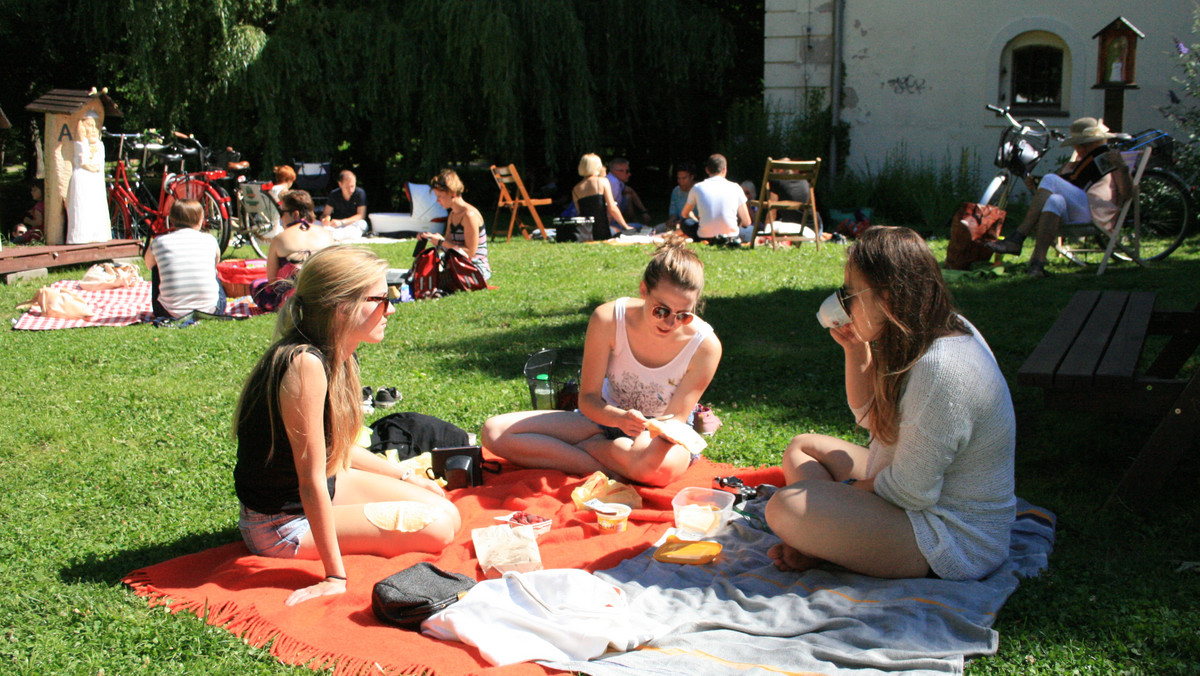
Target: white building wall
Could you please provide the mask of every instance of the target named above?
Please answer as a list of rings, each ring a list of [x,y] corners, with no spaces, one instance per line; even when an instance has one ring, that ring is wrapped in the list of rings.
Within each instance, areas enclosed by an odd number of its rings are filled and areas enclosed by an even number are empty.
[[[1065,130],[1074,118],[1103,115],[1104,91],[1094,89],[1099,43],[1091,36],[1121,15],[1147,36],[1137,44],[1136,79],[1141,88],[1125,92],[1124,131],[1156,127],[1175,131],[1155,107],[1168,104],[1168,89],[1179,89],[1171,79],[1180,75],[1173,58],[1176,37],[1190,44],[1195,3],[1191,0],[1156,0],[1134,4],[1117,0],[907,0],[844,0],[842,119],[852,124],[850,156],[840,161],[852,167],[879,166],[887,152],[905,141],[909,154],[940,160],[948,154],[957,159],[962,148],[977,149],[984,177],[991,171],[991,158],[1004,123],[983,106],[999,103],[1002,52],[1009,41],[1028,30],[1046,30],[1062,37],[1069,49],[1067,116],[1045,119],[1052,127]],[[806,86],[830,89],[833,60],[833,0],[766,0],[764,85],[766,98],[773,106],[794,109]]]

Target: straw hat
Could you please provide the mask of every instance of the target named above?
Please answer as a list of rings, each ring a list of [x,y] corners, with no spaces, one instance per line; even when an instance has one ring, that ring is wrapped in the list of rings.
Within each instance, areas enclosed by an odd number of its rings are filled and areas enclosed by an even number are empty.
[[[1085,117],[1076,120],[1070,125],[1068,137],[1061,143],[1059,147],[1074,146],[1086,143],[1116,138],[1117,134],[1111,133],[1107,126],[1100,120],[1090,117]]]

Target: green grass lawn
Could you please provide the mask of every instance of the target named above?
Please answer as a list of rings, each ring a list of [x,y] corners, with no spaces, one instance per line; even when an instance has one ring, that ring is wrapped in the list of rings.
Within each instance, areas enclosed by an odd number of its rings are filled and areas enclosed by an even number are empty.
[[[242,379],[272,336],[272,316],[237,322],[208,321],[185,330],[140,326],[40,332],[5,331],[0,342],[0,458],[0,623],[0,674],[302,673],[189,615],[150,609],[118,581],[133,569],[238,539],[232,475],[236,447],[230,433],[231,415]],[[1099,509],[1152,427],[1115,411],[1103,416],[1043,413],[1039,392],[1015,386],[1015,372],[1073,293],[1084,288],[1155,290],[1162,308],[1190,309],[1200,298],[1200,237],[1193,237],[1179,253],[1145,271],[1120,264],[1101,277],[1056,263],[1054,278],[1033,281],[1020,275],[954,282],[959,307],[989,341],[1012,386],[1018,419],[1017,494],[1059,515],[1058,542],[1048,572],[1023,584],[998,616],[999,653],[970,663],[968,674],[1183,674],[1200,672],[1200,571],[1184,564],[1200,560],[1195,463],[1172,474],[1153,511],[1142,515]],[[432,414],[475,432],[487,416],[530,406],[521,370],[527,355],[543,347],[581,346],[590,309],[606,299],[635,294],[649,248],[512,242],[492,244],[496,290],[398,306],[385,343],[361,349],[364,384],[399,387],[405,398],[399,409]],[[812,430],[865,441],[845,405],[840,349],[813,318],[820,301],[842,281],[843,247],[829,244],[816,253],[810,245],[800,250],[698,250],[707,265],[705,316],[726,346],[723,362],[705,398],[726,424],[711,440],[710,457],[742,466],[774,464],[791,435]],[[14,305],[29,298],[41,283],[83,276],[83,267],[0,288],[0,318],[15,319]],[[397,267],[408,267],[411,244],[377,247]],[[931,243],[939,259],[944,257],[945,240]]]

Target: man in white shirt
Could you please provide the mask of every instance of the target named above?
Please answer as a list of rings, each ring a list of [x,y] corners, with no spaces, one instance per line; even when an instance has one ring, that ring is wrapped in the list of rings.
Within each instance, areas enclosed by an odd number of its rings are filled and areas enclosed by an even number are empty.
[[[738,230],[751,224],[746,198],[740,186],[726,178],[727,162],[723,155],[713,154],[705,162],[705,168],[708,178],[692,187],[680,216],[686,220],[695,209],[699,225],[697,231],[700,240],[716,244],[725,244],[735,247],[740,246]]]

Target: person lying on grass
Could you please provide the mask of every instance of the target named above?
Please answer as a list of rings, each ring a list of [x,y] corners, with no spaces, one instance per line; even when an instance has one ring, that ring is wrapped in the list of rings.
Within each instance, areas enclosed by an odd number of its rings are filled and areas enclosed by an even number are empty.
[[[766,509],[767,524],[783,541],[768,552],[781,570],[803,570],[827,561],[860,573],[888,578],[936,576],[958,580],[981,578],[999,566],[1008,555],[1010,528],[1015,516],[1014,477],[1015,418],[1007,384],[987,344],[977,330],[955,310],[936,261],[921,237],[908,228],[872,227],[850,247],[839,297],[851,321],[829,331],[843,349],[847,400],[859,423],[872,434],[869,449],[825,435],[805,434],[794,437],[784,453],[782,466],[788,486],[774,493]]]
[[[581,475],[600,470],[640,483],[662,486],[678,478],[696,458],[687,449],[660,436],[652,438],[645,426],[653,418],[686,421],[716,372],[723,349],[711,326],[695,315],[703,284],[703,264],[677,235],[658,247],[643,275],[638,298],[622,298],[602,304],[592,313],[585,339],[578,411],[529,411],[494,416],[484,423],[481,436],[483,445],[496,454],[525,467],[550,468]]]
[[[450,543],[461,524],[459,513],[436,484],[376,456],[355,443],[362,426],[361,389],[355,352],[361,343],[379,343],[384,337],[387,319],[395,310],[387,300],[386,262],[370,251],[352,247],[331,247],[313,253],[299,273],[294,294],[282,305],[277,324],[277,338],[251,372],[243,388],[234,420],[239,452],[233,478],[240,505],[239,529],[250,551],[261,556],[322,560],[325,579],[291,594],[285,603],[292,605],[316,597],[345,593],[347,581],[341,554],[372,554],[389,557],[410,551],[438,552]]]

